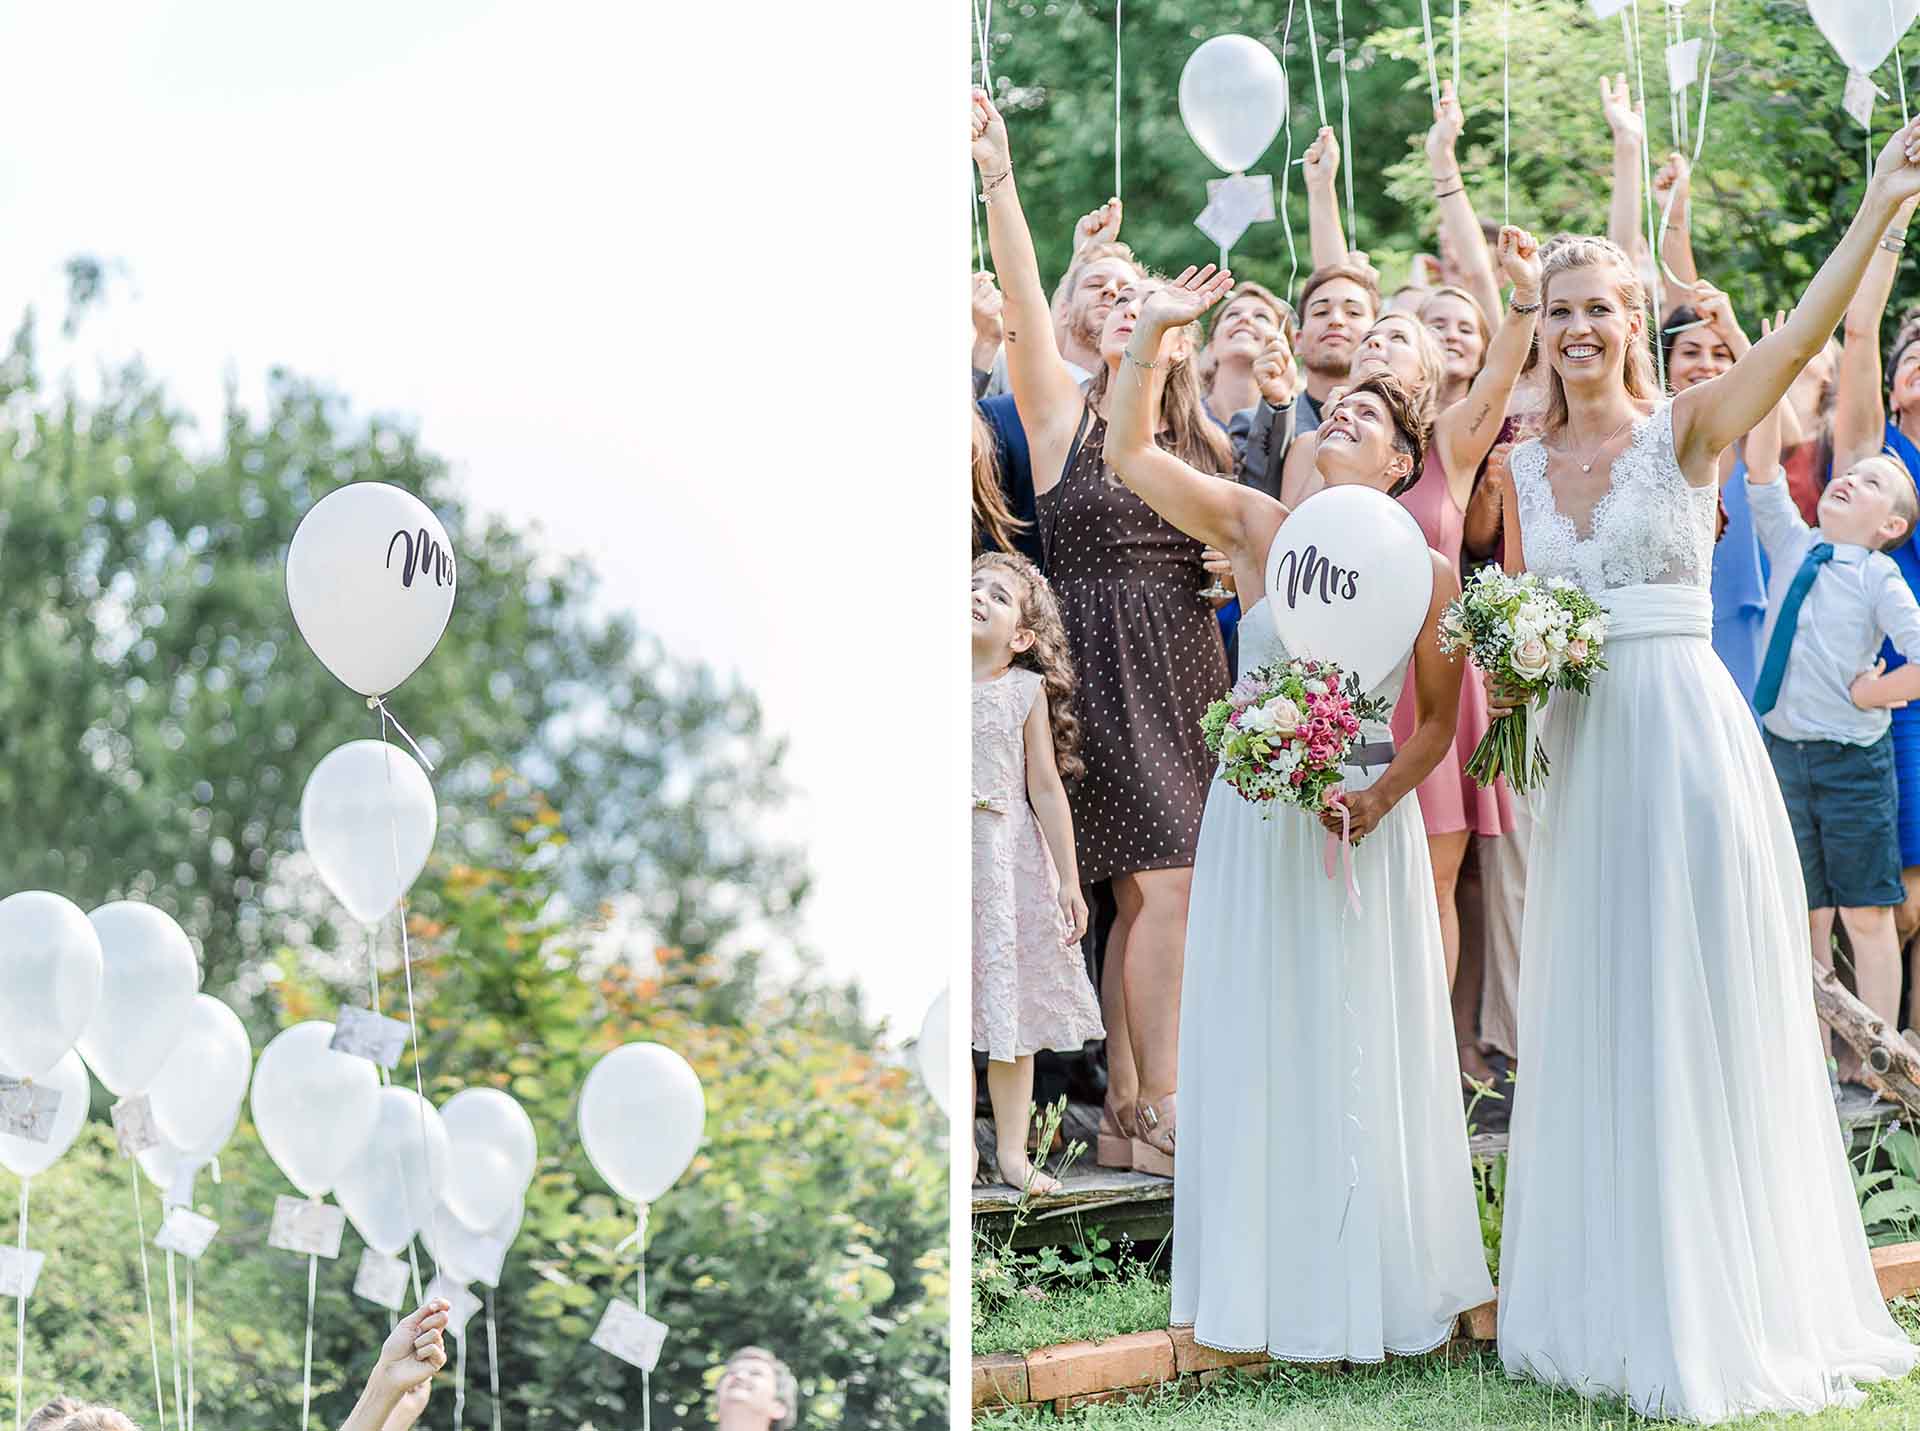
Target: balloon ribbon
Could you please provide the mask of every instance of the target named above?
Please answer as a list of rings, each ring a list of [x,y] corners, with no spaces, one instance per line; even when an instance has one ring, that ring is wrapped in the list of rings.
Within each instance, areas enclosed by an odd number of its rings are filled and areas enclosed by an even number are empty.
[[[144,1229],[144,1216],[138,1181],[139,1173],[133,1156],[129,1154],[127,1158],[135,1209],[143,1288],[149,1332],[157,1416],[161,1431],[165,1431],[164,1405],[157,1345],[157,1334],[153,1311],[151,1287]]]
[[[16,1431],[20,1431],[23,1419],[24,1397],[24,1351],[27,1299],[23,1287],[17,1301],[16,1366]],[[27,1250],[29,1192],[30,1179],[22,1177],[20,1185],[18,1247],[21,1256],[20,1267],[22,1278],[25,1271],[25,1254]]]
[[[492,1402],[492,1419],[493,1431],[501,1431],[501,1414],[499,1401],[498,1354],[494,1302],[494,1288],[488,1287],[486,1294],[486,1323],[489,1358],[489,1383]]]
[[[310,1254],[303,1370],[303,1395],[301,1425],[303,1431],[308,1431],[310,1418],[312,1357],[314,1326],[314,1313],[317,1288],[317,1254]]]
[[[639,1261],[636,1270],[636,1303],[642,1314],[646,1312],[645,1243],[649,1212],[649,1204],[636,1204],[636,1226],[634,1232],[617,1244],[614,1250],[615,1258],[628,1247],[639,1245]],[[650,1372],[642,1368],[643,1392],[643,1431],[651,1431],[651,1409]]]

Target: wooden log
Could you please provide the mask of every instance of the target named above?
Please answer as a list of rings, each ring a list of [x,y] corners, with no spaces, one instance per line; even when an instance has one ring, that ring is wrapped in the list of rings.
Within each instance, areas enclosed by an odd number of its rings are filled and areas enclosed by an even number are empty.
[[[1816,1007],[1822,1024],[1840,1035],[1860,1055],[1867,1084],[1876,1092],[1902,1106],[1910,1116],[1920,1120],[1920,1048],[1913,1039],[1902,1037],[1843,985],[1832,970],[1815,968],[1813,984]]]

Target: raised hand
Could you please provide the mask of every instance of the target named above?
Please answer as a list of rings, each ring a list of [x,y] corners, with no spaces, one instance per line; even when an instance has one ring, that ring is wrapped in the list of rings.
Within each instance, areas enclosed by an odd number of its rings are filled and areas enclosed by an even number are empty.
[[[989,180],[1005,173],[1010,167],[1010,149],[1004,120],[984,89],[976,87],[972,93],[970,129],[972,155],[983,176]]]
[[[1254,361],[1252,375],[1263,399],[1275,408],[1287,407],[1297,396],[1300,384],[1298,371],[1294,356],[1284,336],[1277,333],[1268,339],[1264,348]]]
[[[1464,113],[1456,97],[1450,78],[1441,80],[1440,99],[1435,111],[1435,122],[1427,134],[1425,145],[1430,164],[1436,176],[1449,176],[1456,171],[1455,146],[1464,126]]]
[[[1143,306],[1138,327],[1174,328],[1193,322],[1224,297],[1232,287],[1232,273],[1228,270],[1216,270],[1215,265],[1209,264],[1200,270],[1190,266],[1171,282],[1153,289]]]
[[[1118,197],[1113,197],[1103,205],[1085,215],[1077,222],[1074,232],[1073,247],[1076,254],[1083,249],[1096,244],[1118,241],[1122,219],[1122,203]]]
[[[1331,191],[1334,186],[1340,160],[1339,146],[1331,127],[1323,127],[1304,153],[1303,180],[1308,187]]]
[[[1508,224],[1500,230],[1497,246],[1497,260],[1503,277],[1514,288],[1514,298],[1524,304],[1538,301],[1542,279],[1542,267],[1537,239],[1528,231]]]
[[[971,302],[972,319],[976,341],[998,345],[1003,335],[1002,313],[1004,300],[991,273],[983,271],[974,275]]]
[[[1602,74],[1600,81],[1600,90],[1603,115],[1616,140],[1631,140],[1637,143],[1645,136],[1644,116],[1632,102],[1625,74],[1620,73],[1610,79]]]
[[[1691,304],[1713,333],[1737,353],[1744,342],[1744,334],[1736,319],[1730,297],[1706,280],[1698,280],[1691,288]]]
[[[446,1364],[447,1358],[443,1339],[451,1304],[437,1298],[427,1303],[396,1325],[383,1345],[369,1384],[379,1384],[401,1396],[427,1382]]]
[[[1674,212],[1684,212],[1690,189],[1690,163],[1683,153],[1676,151],[1670,153],[1666,161],[1653,177],[1652,190],[1657,204],[1666,211],[1671,200]]]
[[[1367,254],[1363,251],[1354,250],[1349,252],[1346,259],[1347,265],[1369,276],[1376,291],[1381,290],[1380,273],[1370,262]]]
[[[1920,119],[1896,131],[1881,151],[1874,168],[1872,182],[1881,186],[1889,193],[1904,201],[1920,193]]]

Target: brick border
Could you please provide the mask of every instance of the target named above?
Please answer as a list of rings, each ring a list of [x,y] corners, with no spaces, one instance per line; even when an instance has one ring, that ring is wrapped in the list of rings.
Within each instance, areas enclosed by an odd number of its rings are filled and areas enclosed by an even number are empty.
[[[1119,1400],[1151,1387],[1168,1385],[1206,1386],[1225,1376],[1265,1377],[1281,1364],[1260,1353],[1224,1353],[1197,1344],[1190,1328],[1157,1330],[1115,1337],[1098,1342],[1074,1342],[1037,1349],[1026,1354],[1002,1353],[973,1358],[972,1405],[974,1416],[1005,1409],[1051,1407],[1057,1415],[1099,1402]],[[1920,1241],[1872,1248],[1872,1265],[1884,1299],[1920,1294]],[[1489,1344],[1496,1338],[1497,1299],[1464,1312],[1455,1330],[1455,1343]]]

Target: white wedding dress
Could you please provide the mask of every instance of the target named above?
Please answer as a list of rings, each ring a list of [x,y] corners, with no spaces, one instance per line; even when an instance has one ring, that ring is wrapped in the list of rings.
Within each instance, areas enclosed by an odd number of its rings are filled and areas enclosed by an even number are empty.
[[[1538,799],[1522,933],[1518,1064],[1500,1265],[1499,1348],[1506,1369],[1587,1393],[1621,1395],[1640,1413],[1708,1423],[1754,1412],[1857,1405],[1858,1383],[1905,1375],[1917,1356],[1879,1298],[1829,1088],[1813,998],[1803,882],[1784,803],[1747,705],[1709,643],[1716,491],[1689,486],[1675,461],[1669,404],[1639,422],[1602,498],[1580,526],[1559,509],[1537,441],[1514,448],[1510,461],[1529,569],[1579,582],[1613,613],[1606,662],[1589,695],[1556,695],[1544,729],[1551,771]]]
[[[1348,911],[1345,875],[1330,880],[1323,865],[1326,831],[1303,810],[1280,808],[1269,819],[1218,779],[1209,787],[1192,878],[1182,999],[1171,1319],[1213,1349],[1266,1352],[1282,1360],[1371,1362],[1430,1350],[1447,1340],[1458,1313],[1492,1297],[1470,1171],[1459,1073],[1425,830],[1412,794],[1395,806],[1353,854],[1361,913]],[[1286,656],[1265,600],[1248,610],[1239,628],[1243,672]],[[1404,689],[1405,661],[1373,693],[1392,701]],[[1367,724],[1363,741],[1390,740],[1387,726]],[[1356,770],[1345,784],[1356,791],[1371,780]]]

